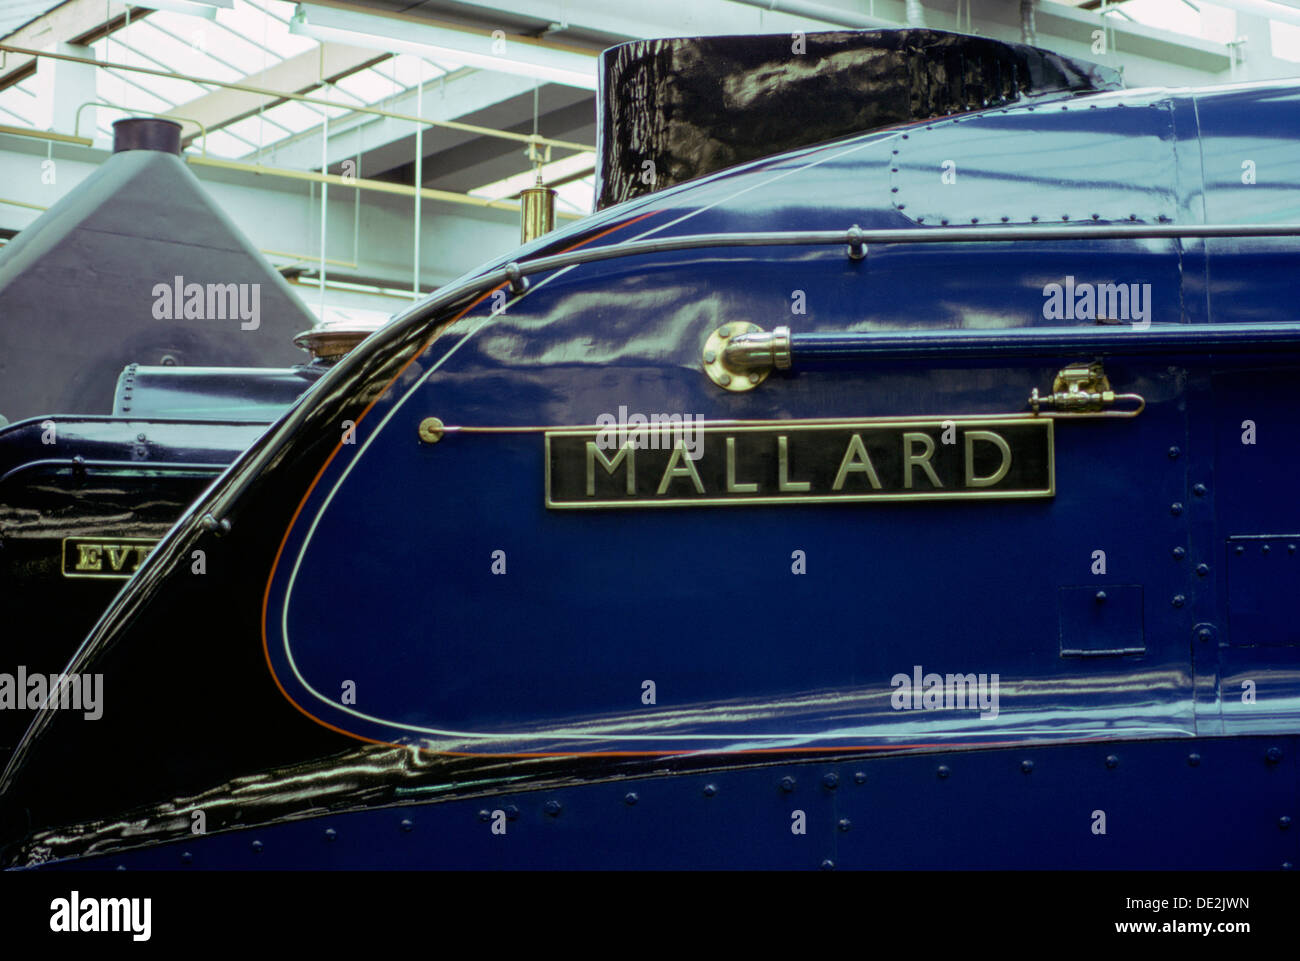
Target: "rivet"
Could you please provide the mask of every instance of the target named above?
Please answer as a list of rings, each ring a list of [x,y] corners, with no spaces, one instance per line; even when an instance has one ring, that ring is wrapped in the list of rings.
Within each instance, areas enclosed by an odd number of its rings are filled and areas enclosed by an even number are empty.
[[[1009,217],[1007,216],[1001,216],[1001,221],[1005,223],[1009,221]]]
[[[1265,758],[1268,763],[1275,764],[1282,761],[1283,753],[1280,747],[1272,746],[1265,751]]]
[[[851,826],[851,821],[846,818],[842,818],[837,823],[838,829],[842,832],[846,832],[850,830]]]
[[[1197,575],[1203,577],[1207,575],[1209,571],[1208,564],[1202,563],[1197,565],[1196,570]]]
[[[838,777],[836,773],[831,772],[824,775],[822,779],[822,782],[825,787],[829,789],[835,789],[838,784]]]
[[[717,792],[716,786],[712,784],[706,784],[703,789],[703,795],[706,797],[713,797]]]
[[[1063,222],[1064,221],[1068,221],[1069,219],[1069,215],[1067,214],[1063,214],[1061,218]]]
[[[1262,547],[1262,553],[1266,554],[1270,552],[1270,545],[1264,544]]]
[[[1119,765],[1119,760],[1118,756],[1114,754],[1111,754],[1106,757],[1105,762],[1107,769],[1113,769]]]
[[[1031,219],[1031,222],[1037,222],[1040,218],[1036,215],[1032,215],[1030,219]]]
[[[732,379],[730,375],[726,373],[722,373],[724,374],[719,375],[718,381],[722,386],[726,386],[730,384]]]
[[[504,811],[508,820],[517,820],[519,816],[520,812],[519,808],[515,805],[512,804],[505,807]]]
[[[717,332],[718,336],[724,339],[730,337],[731,333],[731,330],[729,326],[722,326]]]
[[[1091,216],[1094,221],[1099,220],[1099,214],[1095,213],[1094,212]]]
[[[146,441],[146,435],[143,433],[139,433],[137,436],[137,441],[142,443]]]
[[[324,836],[327,841],[334,841],[337,837],[337,833],[335,829],[329,828],[324,831]]]
[[[1095,595],[1095,600],[1097,603],[1101,603],[1106,602],[1107,596],[1104,590],[1098,590]]]
[[[1034,761],[1027,759],[1022,761],[1020,766],[1022,773],[1028,774],[1032,772],[1034,768]]]
[[[413,822],[409,819],[401,819],[399,826],[401,831],[408,833],[413,830]]]
[[[1295,554],[1296,550],[1296,544],[1287,544],[1287,550],[1289,554]]]
[[[1199,497],[1203,497],[1207,492],[1207,488],[1205,484],[1201,483],[1198,483],[1193,486],[1193,493]]]
[[[903,134],[901,139],[905,139],[903,140],[909,139],[909,135],[907,134]]]
[[[258,840],[254,840],[251,844],[251,848],[254,853],[260,853],[263,849],[263,843]]]
[[[788,793],[793,792],[797,783],[794,778],[789,776],[785,776],[780,780],[779,785],[782,791]]]
[[[1177,560],[1183,559],[1185,555],[1185,549],[1180,546],[1173,548],[1172,553],[1173,558]]]
[[[949,767],[946,765],[940,765],[937,770],[938,777],[942,778],[946,778],[951,774]]]
[[[822,870],[827,871],[834,869],[834,864],[832,860],[826,859],[821,862],[820,867]]]
[[[703,355],[704,362],[712,365],[716,359],[716,353],[711,350],[706,350]]]
[[[1181,608],[1185,602],[1185,596],[1181,594],[1177,594],[1172,599],[1172,605],[1176,608]]]
[[[865,783],[867,779],[866,773],[860,771],[854,773],[854,779],[855,783],[860,785]]]
[[[191,852],[186,851],[181,854],[181,859],[182,863],[188,864],[192,862],[193,858]]]
[[[1278,819],[1278,825],[1281,830],[1286,830],[1290,827],[1292,820],[1290,816],[1284,815]]]
[[[977,224],[979,223],[979,219],[977,218],[972,218],[971,221],[972,224]]]
[[[1213,636],[1212,632],[1207,628],[1202,628],[1198,633],[1198,639],[1202,642],[1209,642]]]
[[[1199,765],[1202,757],[1197,753],[1190,753],[1187,759],[1190,766],[1195,767]]]
[[[630,806],[634,805],[638,802],[639,798],[638,794],[634,792],[628,792],[624,798],[624,803]]]
[[[481,809],[478,813],[478,819],[482,822],[486,822],[491,819],[491,815],[489,811],[485,809]]]
[[[1180,456],[1181,452],[1180,448],[1177,446],[1171,446],[1168,450],[1168,455],[1170,459],[1176,459]]]
[[[944,225],[948,225],[949,223],[948,219],[945,218],[941,220],[941,224]]]
[[[753,384],[757,384],[761,378],[761,375],[757,372],[750,372],[748,376],[749,381]]]
[[[1244,546],[1238,544],[1235,548],[1235,554],[1240,555],[1244,554],[1245,550]]]
[[[895,193],[898,192],[899,188],[897,187],[892,187],[890,191]]]
[[[1170,507],[1170,513],[1174,516],[1180,516],[1184,509],[1184,505],[1180,502],[1175,502]]]
[[[561,813],[562,805],[556,800],[548,800],[544,806],[544,811],[548,816],[555,817]]]

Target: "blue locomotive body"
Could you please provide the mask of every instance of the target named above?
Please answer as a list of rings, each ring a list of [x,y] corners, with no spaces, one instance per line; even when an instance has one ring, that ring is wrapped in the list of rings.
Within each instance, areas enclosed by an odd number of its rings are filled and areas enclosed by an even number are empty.
[[[189,509],[114,602],[66,671],[103,677],[106,705],[99,721],[54,708],[41,712],[0,784],[6,863],[71,867],[1283,867],[1300,854],[1290,822],[1300,790],[1300,633],[1292,600],[1300,580],[1300,506],[1289,490],[1299,440],[1285,400],[1300,368],[1296,257],[1300,247],[1300,84],[1280,83],[1197,90],[1116,91],[1047,99],[879,130],[768,157],[609,208],[468,275],[395,320],[329,371]]]

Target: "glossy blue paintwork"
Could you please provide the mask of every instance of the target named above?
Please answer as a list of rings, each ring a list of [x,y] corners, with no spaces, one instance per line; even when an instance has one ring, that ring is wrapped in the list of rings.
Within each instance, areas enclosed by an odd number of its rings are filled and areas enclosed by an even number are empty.
[[[335,452],[284,524],[283,544],[256,596],[263,636],[230,639],[242,651],[262,642],[275,683],[304,713],[349,737],[470,755],[688,754],[713,770],[686,774],[650,760],[637,776],[573,774],[542,792],[522,759],[516,786],[488,779],[479,798],[461,780],[379,803],[380,809],[320,817],[310,779],[266,775],[300,792],[302,811],[230,821],[249,828],[86,862],[169,868],[184,849],[198,866],[250,867],[254,839],[267,866],[794,866],[1273,867],[1295,862],[1295,838],[1277,819],[1294,815],[1300,662],[1292,605],[1300,567],[1228,559],[1235,546],[1300,544],[1300,503],[1293,497],[1295,356],[1269,340],[1292,342],[1300,244],[1295,240],[1119,240],[873,245],[862,262],[830,247],[724,248],[657,253],[584,264],[533,277],[522,296],[498,287],[462,313],[427,317],[431,337],[353,426],[321,426]],[[700,233],[949,224],[1291,222],[1299,219],[1300,157],[1274,137],[1300,105],[1300,85],[1268,84],[1214,91],[1107,93],[882,131],[745,165],[602,212],[482,268],[581,245]],[[1140,417],[1057,420],[1054,499],[551,512],[543,504],[543,436],[534,427],[590,424],[620,410],[738,420],[1013,415],[1065,365],[1101,356],[1114,389],[1146,398]],[[834,366],[778,372],[750,393],[724,393],[701,373],[701,349],[710,331],[736,320],[840,339]],[[1065,282],[1150,284],[1149,332],[1116,331],[1045,315],[1045,288]],[[997,717],[971,710],[897,710],[891,678],[921,671],[999,676]],[[385,341],[373,337],[301,402],[323,408],[337,393],[358,392]],[[131,584],[143,606],[180,587],[165,544]],[[816,816],[806,846],[789,832],[790,808],[778,785],[787,775]],[[477,814],[517,805],[515,833],[494,837]],[[106,650],[132,627],[123,601],[98,640]],[[1228,176],[1241,150],[1258,156],[1253,184]],[[437,444],[421,443],[418,425],[435,415],[450,429]],[[1123,827],[1099,837],[1089,829],[1096,810]],[[239,809],[234,780],[210,795]],[[1087,607],[1098,591],[1108,592],[1104,615]],[[842,787],[815,787],[831,771]]]
[[[860,264],[834,249],[682,252],[589,264],[539,279],[499,315],[486,300],[441,336],[382,398],[328,467],[290,531],[271,586],[266,630],[272,667],[292,699],[323,721],[376,740],[474,752],[736,750],[1111,736],[1196,735],[1192,626],[1227,619],[1201,603],[1209,584],[1195,566],[1219,561],[1214,544],[1193,542],[1181,508],[1192,482],[1214,470],[1208,450],[1171,460],[1168,449],[1187,446],[1186,386],[1189,339],[1161,333],[1207,319],[1188,304],[1182,243],[1099,241],[1004,245],[875,245]],[[1113,385],[1145,396],[1148,408],[1134,421],[1059,421],[1055,501],[555,513],[540,504],[541,444],[538,435],[451,434],[435,448],[414,443],[418,421],[434,414],[450,426],[579,425],[620,409],[742,419],[1014,413],[1082,350],[1106,356]],[[1108,94],[1056,106],[1016,109],[863,137],[757,164],[623,209],[607,242],[695,232],[914,225],[882,175],[895,164],[930,183],[927,212],[987,210],[981,219],[1079,219],[1169,221],[1195,206],[1196,187],[1175,174],[1196,143],[1174,133],[1179,97]],[[924,369],[886,363],[776,377],[740,397],[719,391],[698,372],[700,344],[717,325],[741,320],[790,325],[799,337],[958,328],[961,334],[1035,327],[1036,358],[1018,359],[1014,336],[984,347],[984,366],[954,370],[931,348]],[[1143,608],[1116,630],[1137,630],[1144,655],[1064,658],[1062,589],[1097,589],[1139,585]],[[1089,329],[1044,318],[1044,286],[1075,282],[1150,284],[1151,331]],[[920,715],[892,708],[890,678],[919,664],[927,671],[1000,674],[1004,704],[995,722],[968,711]],[[1261,353],[1286,328],[1238,335]],[[1234,275],[1266,269],[1270,256],[1233,261]],[[415,499],[374,497],[401,477]],[[960,156],[955,183],[942,184],[942,157]],[[355,707],[339,702],[343,679],[365,694]],[[490,573],[492,551],[506,551],[508,575]],[[1296,651],[1282,647],[1272,669],[1292,670]],[[657,704],[640,703],[642,679],[656,681]],[[808,555],[809,574],[791,575],[794,550]],[[1066,325],[1052,363],[1049,330]],[[907,358],[907,339],[898,336],[890,360]],[[321,605],[351,592],[366,604]],[[1096,550],[1106,552],[1106,574],[1092,572]],[[1033,153],[1000,153],[1024,139]],[[790,312],[800,290],[808,313]],[[1288,240],[1254,243],[1294,251]]]
[[[904,756],[845,762],[758,765],[730,770],[614,781],[582,787],[500,793],[466,800],[421,803],[417,797],[395,806],[178,840],[173,843],[52,865],[75,870],[438,869],[853,869],[920,870],[1021,869],[1228,869],[1275,870],[1300,857],[1300,835],[1278,823],[1299,788],[1295,737],[1219,739],[1195,744],[1161,741],[1121,746],[1094,743],[1063,747]],[[1282,761],[1269,762],[1268,748],[1284,752]],[[797,811],[803,814],[805,833],[795,833]]]

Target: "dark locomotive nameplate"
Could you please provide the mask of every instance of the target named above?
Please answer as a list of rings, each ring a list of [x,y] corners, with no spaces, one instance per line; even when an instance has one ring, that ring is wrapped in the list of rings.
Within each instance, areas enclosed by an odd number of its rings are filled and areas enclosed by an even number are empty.
[[[125,579],[131,577],[157,543],[156,538],[104,537],[69,537],[63,539],[62,562],[62,573],[64,577],[117,578]]]
[[[1053,419],[1025,416],[979,419],[871,420],[729,426],[675,427],[665,430],[631,428],[620,437],[618,428],[561,429],[545,432],[546,507],[557,509],[677,506],[753,505],[914,500],[1053,497],[1054,493]]]

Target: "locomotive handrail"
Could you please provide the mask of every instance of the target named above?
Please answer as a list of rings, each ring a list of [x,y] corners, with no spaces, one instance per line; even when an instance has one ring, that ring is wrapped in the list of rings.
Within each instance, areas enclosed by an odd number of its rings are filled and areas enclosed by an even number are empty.
[[[379,345],[399,340],[442,310],[467,297],[506,286],[517,296],[526,292],[529,275],[616,258],[702,248],[825,245],[845,245],[849,257],[857,262],[866,258],[868,243],[980,243],[1010,241],[1279,237],[1300,236],[1300,223],[1264,225],[1202,224],[1106,224],[1075,226],[946,227],[863,229],[855,225],[847,230],[715,233],[626,241],[513,262],[441,289],[399,315],[371,336]],[[366,361],[369,351],[354,350],[309,388],[270,431],[262,444],[251,449],[229,467],[234,481],[217,494],[202,522],[210,529],[223,530],[229,526],[224,516],[263,469],[272,462],[310,415],[310,397],[349,376]],[[1188,330],[1206,329],[1207,325],[1189,325]],[[1057,336],[1070,328],[1051,328]],[[987,331],[971,332],[989,337]]]

